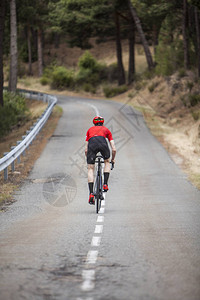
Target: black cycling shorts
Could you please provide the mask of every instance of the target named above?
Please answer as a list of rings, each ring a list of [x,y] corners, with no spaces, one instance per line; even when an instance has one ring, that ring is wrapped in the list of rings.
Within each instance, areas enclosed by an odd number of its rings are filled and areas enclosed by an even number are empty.
[[[107,141],[106,140],[103,136],[96,136],[98,137],[93,137],[89,139],[88,145],[87,160],[87,164],[93,164],[95,163],[95,159],[98,152],[100,152],[104,159],[108,159],[110,156],[110,152]]]

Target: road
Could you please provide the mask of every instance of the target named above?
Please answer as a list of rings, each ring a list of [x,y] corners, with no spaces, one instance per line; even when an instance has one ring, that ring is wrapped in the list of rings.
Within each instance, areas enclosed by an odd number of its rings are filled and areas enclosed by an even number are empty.
[[[16,202],[0,215],[0,268],[1,272],[0,289],[0,300],[12,299],[83,300],[200,300],[200,192],[189,183],[186,177],[172,160],[166,151],[148,130],[140,113],[132,110],[129,106],[109,101],[85,99],[59,96],[59,104],[63,109],[63,114],[55,131],[42,154],[35,164],[31,174],[15,196]],[[96,215],[94,206],[88,204],[87,170],[84,154],[85,135],[96,113],[104,116],[106,125],[112,130],[117,149],[116,165],[111,174],[109,184],[110,189],[105,198],[100,214]]]

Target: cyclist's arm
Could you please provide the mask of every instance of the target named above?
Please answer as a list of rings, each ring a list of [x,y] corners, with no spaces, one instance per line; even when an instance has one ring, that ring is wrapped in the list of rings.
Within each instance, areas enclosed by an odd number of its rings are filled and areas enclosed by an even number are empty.
[[[88,147],[88,141],[86,141],[85,146],[85,154],[87,157]]]
[[[112,151],[112,155],[111,162],[114,163],[115,163],[116,150],[114,140],[111,140],[110,143]]]

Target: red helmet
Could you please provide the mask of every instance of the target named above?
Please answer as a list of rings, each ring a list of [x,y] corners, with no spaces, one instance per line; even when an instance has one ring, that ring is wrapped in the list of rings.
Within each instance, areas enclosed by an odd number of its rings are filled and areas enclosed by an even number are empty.
[[[104,121],[104,118],[100,116],[96,116],[93,120],[93,124],[96,125],[103,125]]]

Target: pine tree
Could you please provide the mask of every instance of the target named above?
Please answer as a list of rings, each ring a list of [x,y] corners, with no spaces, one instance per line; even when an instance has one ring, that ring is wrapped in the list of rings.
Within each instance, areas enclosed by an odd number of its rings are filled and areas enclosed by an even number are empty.
[[[3,38],[4,34],[5,16],[5,0],[1,0],[0,5],[0,106],[3,106],[3,85],[4,81],[3,72]]]
[[[16,9],[16,1],[14,0],[10,0],[10,44],[10,65],[9,84],[9,90],[13,92],[16,92],[17,85],[17,81],[18,61],[17,42],[17,28]]]

